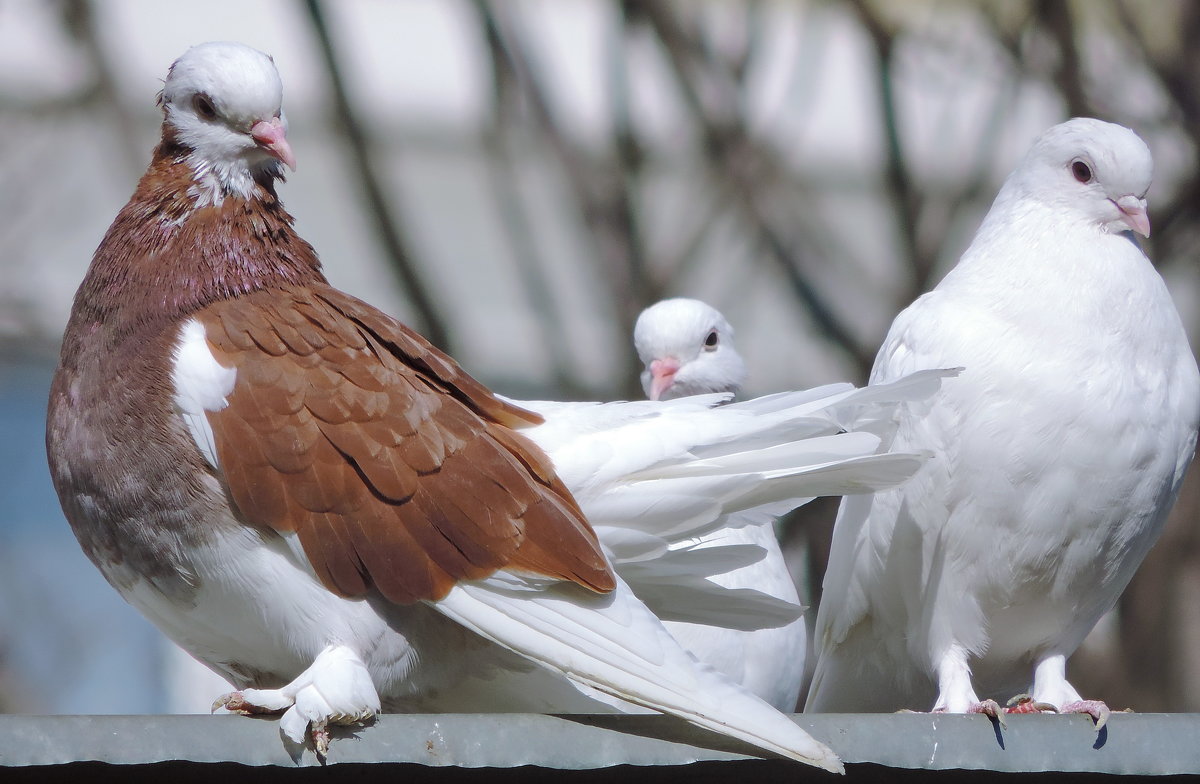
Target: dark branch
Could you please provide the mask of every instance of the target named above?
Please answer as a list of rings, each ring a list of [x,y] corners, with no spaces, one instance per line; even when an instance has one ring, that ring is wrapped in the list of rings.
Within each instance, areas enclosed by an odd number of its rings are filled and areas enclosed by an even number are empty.
[[[764,203],[765,192],[752,164],[755,158],[753,146],[735,110],[738,103],[735,82],[730,73],[709,73],[725,99],[717,108],[708,107],[702,99],[696,72],[706,65],[697,59],[699,47],[693,34],[685,29],[666,2],[659,0],[646,0],[639,5],[663,45],[688,108],[701,129],[705,145],[722,176],[721,182],[732,190],[743,218],[751,225],[824,336],[849,354],[864,371],[870,367],[873,354],[863,350],[845,323],[836,315],[804,273],[790,245],[768,219]]]
[[[348,96],[329,29],[319,0],[306,0],[305,5],[311,25],[317,37],[329,77],[335,105],[335,116],[345,133],[356,171],[356,181],[361,185],[371,218],[391,269],[399,278],[420,322],[417,326],[431,342],[445,351],[453,353],[450,332],[414,262],[415,258],[396,220],[387,196],[372,164],[369,139]]]

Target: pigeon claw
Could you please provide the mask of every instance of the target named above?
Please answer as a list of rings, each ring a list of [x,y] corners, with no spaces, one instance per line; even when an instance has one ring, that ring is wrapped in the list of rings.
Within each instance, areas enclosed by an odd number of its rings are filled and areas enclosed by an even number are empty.
[[[988,716],[999,724],[1001,728],[1007,730],[1007,726],[1004,718],[1004,711],[994,699],[986,699],[968,706],[967,713],[975,714],[982,714]]]
[[[1091,715],[1095,722],[1095,729],[1098,733],[1106,724],[1111,714],[1111,710],[1105,702],[1098,700],[1080,700],[1062,705],[1058,711],[1063,714],[1074,713]]]
[[[331,726],[336,725],[346,726],[355,725],[363,725],[373,720],[376,714],[374,710],[364,709],[355,713],[318,716],[310,719],[307,729],[308,736],[311,740],[313,749],[319,759],[323,762],[327,759],[330,745],[332,739]]]
[[[1005,712],[1011,714],[1047,713],[1059,713],[1058,709],[1053,705],[1049,703],[1037,701],[1027,694],[1020,694],[1009,700],[1006,706]]]
[[[214,701],[210,710],[210,714],[223,707],[229,712],[245,716],[256,715],[270,715],[282,713],[287,708],[275,708],[258,705],[247,699],[243,692],[236,691],[221,696]]]
[[[324,719],[320,719],[311,721],[309,731],[313,746],[314,751],[320,760],[324,761],[327,758],[331,739],[331,735],[328,725],[328,721]]]

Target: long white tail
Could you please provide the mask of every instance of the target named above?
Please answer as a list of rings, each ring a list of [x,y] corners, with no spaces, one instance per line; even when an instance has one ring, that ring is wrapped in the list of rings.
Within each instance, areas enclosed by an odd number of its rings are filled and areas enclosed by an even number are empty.
[[[663,618],[746,630],[777,627],[794,621],[804,608],[755,590],[725,588],[706,578],[740,568],[765,555],[763,548],[742,544],[693,548],[697,539],[723,529],[766,524],[815,497],[871,492],[896,486],[917,471],[927,454],[888,454],[897,405],[930,397],[955,370],[926,370],[888,384],[857,388],[844,383],[803,391],[782,393],[726,405],[727,395],[705,395],[674,400],[597,403],[520,402],[546,417],[543,425],[524,431],[550,455],[559,473],[582,506],[616,568],[637,595]]]
[[[835,772],[844,772],[839,759],[829,748],[815,740],[787,717],[684,651],[655,616],[621,583],[610,595],[594,595],[576,586],[502,573],[487,580],[460,584],[444,599],[432,605],[440,612],[489,640],[560,673],[572,681],[625,701],[673,715],[707,729],[736,738],[765,750]]]

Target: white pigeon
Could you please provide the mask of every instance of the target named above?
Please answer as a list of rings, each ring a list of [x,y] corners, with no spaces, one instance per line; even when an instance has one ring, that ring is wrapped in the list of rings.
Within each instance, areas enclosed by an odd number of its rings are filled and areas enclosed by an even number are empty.
[[[736,393],[746,379],[747,373],[744,362],[731,343],[735,332],[720,312],[699,300],[684,298],[672,298],[663,300],[647,308],[639,315],[634,328],[634,343],[640,359],[645,366],[640,378],[645,394],[652,400],[662,400],[707,393]]]
[[[962,378],[902,415],[892,449],[930,449],[935,456],[910,482],[890,492],[844,499],[837,520],[814,640],[817,667],[805,709],[820,712],[879,711],[931,706],[935,711],[999,713],[993,696],[1024,690],[1015,711],[1051,710],[1090,713],[1101,727],[1109,709],[1099,700],[1084,700],[1065,678],[1066,662],[1101,616],[1112,608],[1162,527],[1194,451],[1200,407],[1200,377],[1180,319],[1164,283],[1129,232],[1149,235],[1145,196],[1152,178],[1152,157],[1140,137],[1123,127],[1091,119],[1074,119],[1045,131],[1006,181],[968,250],[942,283],[898,315],[876,359],[871,382],[885,382],[922,368],[962,364]]]
[[[173,640],[240,689],[217,702],[236,712],[280,712],[283,734],[326,751],[329,723],[354,723],[383,709],[406,710],[486,709],[487,688],[473,694],[466,684],[491,684],[501,710],[543,709],[597,698],[618,709],[635,706],[663,712],[791,759],[841,772],[836,755],[775,709],[687,653],[612,569],[604,551],[656,559],[677,536],[701,536],[733,515],[767,513],[810,495],[873,490],[906,480],[926,458],[916,454],[876,454],[879,401],[932,395],[944,373],[920,372],[886,387],[787,394],[720,407],[721,398],[600,405],[539,403],[546,420],[499,399],[421,337],[372,306],[327,284],[314,249],[296,234],[275,190],[286,165],[294,168],[278,73],[270,56],[237,43],[193,46],[172,66],[162,90],[163,136],[137,189],[100,244],[75,299],[50,397],[46,439],[50,468],[65,513],[84,550],[116,589]],[[503,694],[510,673],[538,682],[529,692]],[[602,548],[587,518],[613,529]],[[847,433],[834,418],[862,424]]]
[[[674,298],[658,302],[640,313],[634,332],[635,347],[645,367],[641,381],[650,399],[668,399],[706,392],[736,392],[746,377],[745,366],[733,343],[733,330],[719,311],[696,299]],[[731,628],[718,624],[667,621],[667,628],[689,651],[779,709],[790,712],[796,709],[804,671],[806,648],[806,632],[804,618],[798,614],[792,621],[765,629]],[[713,557],[713,569],[724,569],[708,577],[714,584],[737,591],[759,591],[801,611],[800,600],[771,523],[739,521],[735,515],[725,527],[701,537],[683,539],[671,545],[670,552],[675,557],[685,552],[700,553]],[[648,571],[646,563],[636,560],[630,568],[617,558],[613,564],[644,601],[649,593],[629,570]],[[744,557],[721,560],[722,553],[733,557],[742,553],[755,559],[747,564]],[[669,610],[658,609],[660,618]],[[662,603],[649,601],[653,609]]]
[[[804,612],[796,600],[774,596],[763,583],[720,579],[728,572],[758,565],[768,553],[755,532],[771,533],[771,524],[780,515],[819,496],[869,492],[905,481],[928,455],[888,453],[880,447],[900,404],[928,398],[953,371],[935,370],[916,373],[890,384],[860,389],[845,383],[731,403],[718,394],[657,401],[600,403],[512,401],[544,417],[545,422],[522,432],[548,453],[557,472],[585,513],[622,582],[675,633],[684,630],[684,647],[756,631],[790,627]],[[538,673],[510,670],[470,679],[420,702],[423,710],[583,712],[630,711],[636,707],[589,688],[567,693]],[[769,674],[730,665],[737,681],[760,696],[799,691],[799,678],[793,683],[768,683]],[[784,644],[779,651],[745,654],[738,645],[722,653],[788,671],[792,668],[778,656],[797,653]]]

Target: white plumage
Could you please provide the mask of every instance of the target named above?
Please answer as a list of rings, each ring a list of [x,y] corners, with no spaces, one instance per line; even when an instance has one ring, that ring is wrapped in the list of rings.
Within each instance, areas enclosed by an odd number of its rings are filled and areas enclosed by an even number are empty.
[[[1151,181],[1151,157],[1144,143],[1130,130],[1091,119],[1075,119],[1045,132],[1005,183],[970,247],[946,278],[897,317],[877,357],[871,382],[885,382],[922,368],[961,364],[966,370],[928,402],[903,409],[892,449],[929,449],[935,456],[909,483],[889,492],[844,499],[837,521],[814,642],[818,658],[807,710],[840,712],[916,708],[994,712],[997,706],[979,699],[1027,690],[1035,703],[1105,716],[1107,707],[1081,698],[1065,677],[1065,662],[1103,613],[1111,609],[1163,525],[1194,451],[1200,395],[1196,363],[1167,289],[1128,231],[1149,234],[1144,198]]]

